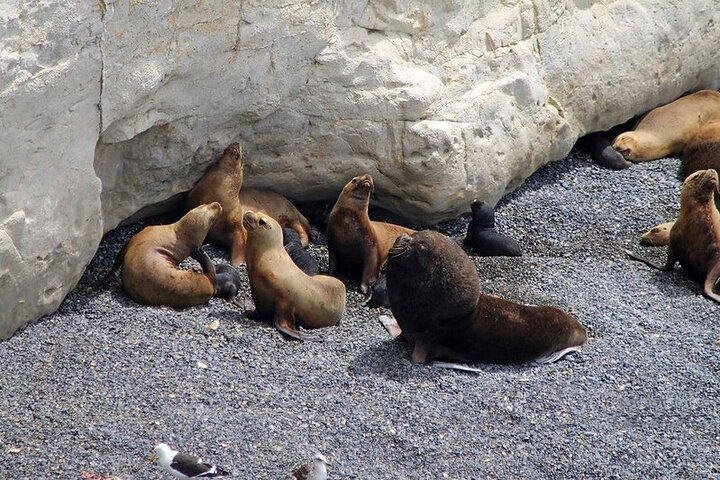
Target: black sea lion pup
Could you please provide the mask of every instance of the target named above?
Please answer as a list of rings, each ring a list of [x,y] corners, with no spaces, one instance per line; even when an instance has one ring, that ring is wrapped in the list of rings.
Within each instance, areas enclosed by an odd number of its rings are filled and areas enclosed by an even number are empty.
[[[317,262],[303,246],[301,242],[301,238],[295,230],[291,228],[285,227],[283,230],[283,241],[284,247],[290,257],[297,266],[305,273],[311,276],[319,274],[319,268]]]
[[[248,274],[252,297],[256,307],[255,312],[248,312],[249,316],[272,320],[276,328],[290,337],[303,340],[305,336],[297,330],[296,324],[309,328],[318,328],[336,325],[340,320],[345,308],[346,292],[344,284],[336,278],[324,275],[308,276],[294,263],[283,247],[283,236],[281,226],[269,216],[265,214],[248,211],[243,215],[243,221],[248,234],[248,239],[246,247]]]
[[[370,198],[374,185],[371,175],[356,176],[344,186],[329,216],[327,232],[330,274],[337,276],[346,273],[356,274],[361,271],[360,288],[362,293],[367,294],[372,283],[379,278],[381,269],[387,258],[388,252],[396,238],[401,234],[412,234],[413,230],[393,224],[370,220],[368,212]]]
[[[472,218],[469,224],[466,236],[463,243],[467,247],[471,249],[479,256],[521,256],[522,254],[520,247],[516,241],[498,233],[495,228],[495,211],[492,206],[476,200],[471,204]]]
[[[147,227],[131,238],[119,255],[122,262],[121,278],[122,286],[131,298],[137,302],[149,305],[165,305],[175,307],[183,307],[206,303],[215,293],[215,270],[213,264],[200,248],[207,233],[222,211],[220,204],[216,202],[194,208],[174,224],[151,226]],[[203,273],[178,269],[179,263],[190,255],[199,260],[203,269]]]
[[[375,282],[371,284],[371,295],[365,304],[368,308],[381,308],[379,307],[389,308],[390,306],[387,290],[387,280],[386,275],[381,275]]]
[[[627,161],[620,153],[613,148],[611,140],[607,136],[609,132],[593,132],[581,138],[578,143],[581,149],[585,150],[598,165],[615,170],[626,169],[633,164]]]
[[[216,286],[216,296],[236,305],[242,307],[241,303],[236,298],[242,283],[242,278],[239,272],[233,267],[227,264],[215,264],[216,276],[215,284]]]
[[[437,232],[424,230],[410,236],[402,235],[395,242],[387,262],[387,283],[392,313],[412,350],[412,362],[423,363],[438,359],[471,363],[484,362],[501,363],[526,362],[544,357],[553,361],[570,351],[578,350],[587,338],[585,330],[572,316],[555,307],[522,305],[481,293],[479,279],[472,261],[454,241]]]
[[[696,171],[684,181],[681,192],[680,214],[670,231],[670,242],[667,253],[667,261],[662,267],[629,251],[625,251],[631,258],[641,261],[654,268],[664,271],[672,270],[676,262],[680,263],[683,269],[690,277],[704,282],[703,291],[708,298],[720,303],[720,297],[715,289],[720,273],[720,215],[715,205],[714,197],[719,185],[717,170],[712,169]]]

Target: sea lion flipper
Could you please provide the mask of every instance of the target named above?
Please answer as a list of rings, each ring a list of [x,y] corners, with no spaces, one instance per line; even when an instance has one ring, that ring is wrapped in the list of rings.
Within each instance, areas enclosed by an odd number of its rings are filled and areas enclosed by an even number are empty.
[[[277,330],[290,337],[297,340],[305,340],[296,327],[294,317],[291,312],[278,306],[274,319],[274,325]]]
[[[103,285],[111,279],[113,275],[122,265],[130,242],[128,240],[125,244],[115,257],[113,265],[108,273],[90,285],[91,288],[95,288],[99,287]]]
[[[675,259],[671,248],[668,248],[668,257],[665,265],[660,265],[650,260],[638,255],[633,252],[629,250],[623,250],[631,259],[642,262],[651,267],[661,271],[669,271],[673,269],[675,264]]]
[[[719,303],[720,303],[720,295],[715,292],[715,287],[720,279],[720,260],[708,273],[705,280],[704,285],[703,293],[709,298]]]
[[[378,279],[379,265],[378,265],[380,256],[378,250],[374,244],[365,257],[362,274],[360,288],[362,293],[367,296],[370,292],[370,285]]]
[[[200,265],[202,269],[204,274],[208,276],[215,285],[216,275],[216,271],[215,266],[210,258],[201,246],[195,248],[191,251],[190,256],[197,261]]]
[[[389,315],[379,315],[379,321],[381,324],[391,336],[395,340],[400,340],[403,338],[402,335],[403,333],[397,322],[395,318]]]
[[[419,363],[423,364],[428,362],[432,358],[432,354],[434,353],[436,344],[434,333],[426,332],[416,336],[411,357],[411,361],[414,363]]]
[[[546,364],[553,363],[560,360],[565,356],[570,353],[577,352],[581,350],[581,346],[572,346],[563,349],[552,352],[546,355],[540,357],[536,359],[534,363],[541,364]]]

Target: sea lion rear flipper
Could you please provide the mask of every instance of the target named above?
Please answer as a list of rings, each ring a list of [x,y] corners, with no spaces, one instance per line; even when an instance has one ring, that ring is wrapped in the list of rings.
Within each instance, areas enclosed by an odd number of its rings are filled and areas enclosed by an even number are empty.
[[[657,269],[661,271],[671,271],[674,267],[676,261],[674,256],[672,252],[672,248],[669,246],[667,256],[668,254],[667,260],[665,265],[661,266],[655,263],[628,250],[623,250],[631,259],[635,260],[640,261],[653,268]]]
[[[540,357],[535,360],[534,363],[541,364],[546,364],[553,363],[561,359],[566,355],[573,352],[577,352],[581,350],[581,346],[573,346],[563,349],[552,352],[546,355]]]
[[[720,261],[718,261],[712,269],[708,273],[705,280],[704,285],[703,293],[709,298],[719,303],[720,303],[720,296],[715,291],[715,287],[720,279]]]
[[[130,242],[128,240],[125,244],[115,257],[113,265],[111,269],[107,274],[96,281],[89,286],[92,288],[96,288],[101,286],[111,279],[113,275],[122,265]]]
[[[400,340],[404,339],[402,331],[397,322],[395,318],[389,315],[379,315],[379,321],[381,324],[391,336],[395,340]]]

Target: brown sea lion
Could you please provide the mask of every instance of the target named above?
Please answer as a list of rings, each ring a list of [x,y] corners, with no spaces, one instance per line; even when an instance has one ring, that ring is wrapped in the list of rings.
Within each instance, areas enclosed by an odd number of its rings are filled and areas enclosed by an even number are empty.
[[[710,121],[720,119],[720,93],[712,90],[703,90],[678,99],[666,105],[653,109],[640,119],[633,131],[622,133],[615,138],[612,147],[620,153],[628,160],[635,162],[642,162],[661,158],[682,152],[686,144],[696,133],[698,128]]]
[[[296,326],[298,324],[307,328],[318,328],[336,325],[340,320],[345,308],[346,292],[344,284],[336,278],[324,275],[308,276],[294,263],[284,248],[282,229],[276,221],[266,214],[249,211],[244,214],[243,221],[248,233],[246,253],[249,280],[252,297],[256,308],[254,312],[248,312],[249,316],[271,319],[278,330],[293,338],[304,339]]]
[[[683,269],[690,277],[704,282],[703,291],[708,298],[720,303],[720,296],[714,289],[720,275],[720,214],[715,204],[714,196],[719,184],[717,171],[713,169],[696,171],[684,181],[681,192],[680,207],[680,214],[670,231],[670,243],[668,247],[666,264],[662,266],[656,264],[627,250],[625,251],[631,258],[641,261],[654,268],[664,271],[672,270],[676,262],[680,263]]]
[[[688,142],[683,151],[681,163],[682,167],[682,178],[684,179],[696,171],[711,168],[716,170],[720,170],[720,121],[716,120],[707,123],[698,129],[696,133]]]
[[[336,276],[342,273],[353,273],[362,272],[360,287],[363,294],[367,294],[372,283],[379,278],[382,267],[387,259],[388,253],[396,238],[402,234],[412,234],[415,230],[388,223],[371,221],[368,214],[369,202],[374,185],[371,175],[356,176],[345,185],[329,215],[327,232],[330,274]]]
[[[650,229],[641,236],[640,244],[647,246],[667,246],[670,242],[670,231],[675,222],[676,221],[671,221],[660,224]]]
[[[130,297],[137,302],[149,305],[165,305],[179,308],[206,303],[216,293],[215,280],[215,270],[212,262],[201,248],[204,239],[212,225],[221,214],[222,208],[218,202],[197,206],[176,222],[172,224],[146,227],[132,238],[119,254],[115,264],[122,262],[121,278],[122,286]],[[178,268],[179,263],[190,255],[201,263],[203,273]]]
[[[424,363],[437,359],[473,363],[483,362],[502,363],[526,362],[544,357],[552,362],[565,353],[576,350],[587,340],[586,331],[578,321],[560,309],[548,306],[532,306],[519,304],[481,293],[479,278],[474,264],[458,244],[438,232],[423,230],[410,236],[402,235],[396,240],[387,263],[387,284],[392,312],[412,350],[412,362]]]
[[[291,228],[298,233],[302,246],[305,247],[309,244],[310,224],[308,221],[288,199],[277,193],[269,191],[247,188],[242,188],[239,193],[239,199],[241,206],[243,212],[250,211],[266,213],[275,220],[283,227]]]
[[[189,192],[186,202],[187,208],[193,208],[198,205],[215,201],[220,203],[222,207],[222,213],[208,233],[208,240],[216,245],[230,249],[230,264],[236,266],[244,262],[244,253],[245,237],[242,222],[242,214],[238,194],[243,182],[243,168],[244,156],[241,146],[237,143],[232,143],[227,147],[219,160],[209,168],[193,189]]]
[[[304,247],[308,244],[310,227],[308,222],[286,198],[279,194],[253,189],[241,189],[243,182],[244,153],[237,142],[228,146],[219,160],[209,168],[193,189],[189,192],[186,202],[187,208],[192,208],[200,204],[217,201],[223,206],[223,213],[211,230],[208,236],[210,242],[230,250],[230,264],[236,266],[245,262],[245,243],[247,235],[242,220],[244,212],[249,209],[265,212],[282,225],[295,229],[299,234]]]

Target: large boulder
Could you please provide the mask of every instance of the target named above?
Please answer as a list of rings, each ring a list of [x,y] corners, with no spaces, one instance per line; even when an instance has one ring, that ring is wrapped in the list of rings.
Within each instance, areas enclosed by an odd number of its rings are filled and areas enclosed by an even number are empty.
[[[280,190],[295,200],[331,199],[352,175],[368,171],[376,181],[376,203],[429,223],[466,211],[474,198],[494,202],[545,163],[564,157],[581,134],[610,127],[689,91],[720,86],[720,14],[714,0],[544,0],[412,2],[408,0],[347,1],[196,2],[187,0],[45,1],[42,7],[28,7],[16,0],[1,4],[0,101],[5,158],[0,167],[0,300],[10,307],[0,312],[0,337],[57,306],[92,256],[102,234],[138,211],[190,188],[227,143],[238,140],[247,148],[246,185]]]

